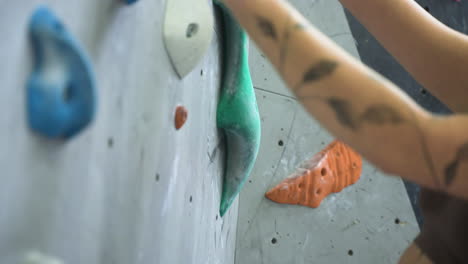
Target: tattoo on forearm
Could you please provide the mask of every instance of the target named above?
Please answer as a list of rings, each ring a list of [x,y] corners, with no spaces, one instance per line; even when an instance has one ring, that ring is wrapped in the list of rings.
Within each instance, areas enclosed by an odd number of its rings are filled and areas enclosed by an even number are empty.
[[[468,143],[463,144],[458,150],[455,160],[448,165],[445,170],[445,182],[447,186],[450,186],[455,178],[457,171],[458,168],[460,164],[461,163],[468,160]]]
[[[366,122],[377,125],[383,125],[389,123],[394,125],[405,122],[404,118],[394,109],[386,105],[372,105],[361,115],[360,120],[362,122]]]
[[[291,26],[292,17],[288,17],[284,27],[285,29],[281,37],[279,36],[277,28],[273,22],[269,19],[262,16],[257,16],[256,18],[258,27],[264,36],[278,42],[279,46],[279,72],[283,74],[283,69],[288,51],[289,51],[289,42],[292,32],[297,30],[301,30],[305,27],[300,23],[295,23]]]
[[[354,117],[353,116],[353,112],[352,105],[348,102],[342,99],[336,97],[332,97],[328,99],[327,100],[328,105],[332,108],[335,113],[337,119],[340,124],[353,130],[356,130],[358,126]]]
[[[257,24],[262,33],[267,37],[268,37],[276,41],[278,36],[277,37],[277,32],[275,26],[271,21],[266,18],[259,16],[257,16],[256,21],[257,19]]]
[[[311,83],[319,81],[333,74],[336,70],[339,64],[335,61],[327,59],[323,59],[308,68],[297,85],[293,86],[293,90],[301,101],[316,100],[324,102],[334,111],[337,121],[343,126],[355,131],[365,124],[380,126],[389,124],[392,125],[399,125],[407,122],[406,118],[401,115],[396,109],[384,104],[375,104],[370,106],[361,113],[357,113],[355,108],[352,103],[342,98],[336,97],[326,97],[314,95],[300,95],[299,92],[303,87]],[[303,25],[298,23],[291,26],[291,17],[287,20],[284,33],[280,36],[274,23],[267,18],[258,15],[256,18],[257,25],[264,37],[269,38],[278,43],[279,53],[279,63],[278,70],[283,75],[287,56],[290,49],[290,40],[293,31],[305,29]],[[422,152],[424,159],[435,182],[436,186],[440,186],[433,161],[428,148],[424,132],[420,126],[416,117],[416,113],[410,110],[414,122],[414,126],[418,133]],[[445,182],[448,186],[453,182],[459,166],[461,162],[468,161],[468,142],[458,150],[455,160],[446,166],[445,173]],[[373,74],[369,76],[375,80],[381,82],[388,81],[377,74]]]
[[[293,89],[296,93],[306,84],[312,82],[316,82],[321,80],[326,77],[330,76],[335,71],[338,66],[337,62],[325,59],[323,59],[316,64],[312,65],[304,74],[302,79],[300,83],[293,88]]]
[[[313,66],[304,74],[303,81],[304,83],[309,82],[317,81],[333,73],[336,68],[338,64],[336,62],[328,60],[321,60],[320,62]]]
[[[436,186],[440,186],[433,161],[428,148],[425,135],[419,124],[415,113],[411,110],[410,110],[413,122],[409,122],[409,120],[396,110],[388,105],[382,104],[375,104],[370,106],[361,113],[356,113],[355,107],[350,102],[338,97],[326,97],[314,95],[307,96],[299,96],[298,98],[303,101],[315,100],[325,102],[335,113],[337,121],[343,126],[349,128],[353,131],[357,131],[359,129],[365,124],[380,126],[388,124],[393,125],[400,125],[404,123],[413,124],[418,134],[419,139],[424,160],[427,165]],[[459,149],[455,161],[449,164],[445,170],[447,186],[451,183],[455,177],[457,169],[461,161],[468,161],[468,142]]]
[[[362,125],[366,123],[374,125],[382,125],[389,124],[396,125],[405,122],[405,119],[397,111],[390,107],[386,105],[382,104],[377,104],[369,106],[361,115],[355,112],[352,105],[347,101],[343,99],[335,97],[327,98],[327,103],[334,111],[336,115],[338,122],[345,126],[355,130],[362,126]]]

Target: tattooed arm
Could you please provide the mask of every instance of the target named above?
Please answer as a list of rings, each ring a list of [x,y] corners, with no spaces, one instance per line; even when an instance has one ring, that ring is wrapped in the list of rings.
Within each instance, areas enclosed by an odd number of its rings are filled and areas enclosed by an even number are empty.
[[[382,44],[421,84],[444,102],[454,111],[467,112],[468,108],[466,101],[468,94],[468,78],[465,65],[468,65],[468,37],[449,28],[433,17],[413,0],[340,0],[343,5],[354,14]]]
[[[460,175],[468,173],[468,118],[463,116],[435,117],[423,110],[391,83],[353,58],[312,26],[286,2],[281,0],[224,0],[226,4],[249,33],[251,37],[264,52],[305,107],[316,119],[334,135],[348,143],[365,157],[386,172],[393,173],[428,187],[442,189],[462,197],[468,198],[468,179]],[[467,164],[462,163],[467,159]]]

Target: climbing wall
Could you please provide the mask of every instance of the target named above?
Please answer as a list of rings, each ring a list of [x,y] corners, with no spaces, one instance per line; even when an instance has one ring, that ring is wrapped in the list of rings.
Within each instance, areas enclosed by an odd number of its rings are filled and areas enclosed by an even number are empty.
[[[117,0],[46,1],[30,0],[10,1],[2,0],[0,12],[0,31],[3,35],[0,51],[0,126],[2,130],[0,138],[0,164],[2,169],[0,191],[0,263],[62,263],[66,264],[141,263],[233,263],[236,234],[237,201],[222,219],[218,214],[220,201],[224,154],[216,124],[216,110],[220,84],[220,59],[219,40],[215,37],[204,60],[187,76],[180,80],[171,65],[165,50],[162,35],[165,1],[141,0],[129,7]],[[93,65],[96,78],[97,108],[94,122],[77,136],[69,140],[50,140],[30,131],[26,119],[26,82],[32,69],[32,53],[27,33],[30,16],[38,5],[46,3],[87,51]],[[188,121],[179,130],[175,130],[174,115],[179,104],[188,110]],[[38,262],[20,262],[25,259]]]
[[[274,264],[293,263],[297,264],[308,263],[326,264],[333,263],[371,263],[394,264],[419,231],[411,205],[402,180],[396,177],[388,177],[365,161],[362,176],[356,184],[326,198],[317,209],[290,205],[276,204],[264,197],[264,193],[292,173],[301,162],[310,158],[330,143],[333,139],[315,120],[311,118],[285,86],[264,56],[252,45],[250,63],[262,121],[262,142],[258,159],[252,175],[240,196],[236,254],[236,263],[269,263]],[[317,27],[355,57],[359,58],[355,43],[342,7],[338,1],[310,0],[292,0],[291,3],[295,6]]]

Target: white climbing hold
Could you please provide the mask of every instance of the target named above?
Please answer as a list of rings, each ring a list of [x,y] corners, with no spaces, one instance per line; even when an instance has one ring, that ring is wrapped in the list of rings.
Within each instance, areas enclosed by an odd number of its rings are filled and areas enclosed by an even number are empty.
[[[164,24],[163,37],[166,49],[173,66],[180,78],[183,78],[193,70],[204,56],[210,46],[213,35],[214,22],[213,11],[207,0],[168,0],[166,4],[166,11]]]

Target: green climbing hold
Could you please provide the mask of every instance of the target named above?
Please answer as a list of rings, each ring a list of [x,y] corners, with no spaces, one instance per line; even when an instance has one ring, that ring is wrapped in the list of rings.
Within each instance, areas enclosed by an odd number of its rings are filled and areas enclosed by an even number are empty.
[[[249,176],[255,163],[259,148],[260,143],[261,131],[260,119],[254,90],[250,74],[248,61],[249,41],[245,32],[235,20],[229,11],[221,4],[215,1],[221,8],[223,14],[224,50],[224,67],[221,96],[217,111],[217,126],[222,129],[226,137],[226,146],[227,152],[226,163],[220,209],[220,215],[223,216],[227,211],[234,200],[239,193],[243,185]]]

